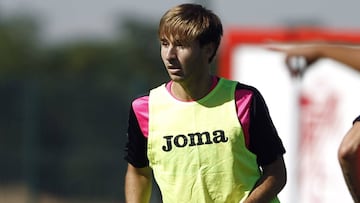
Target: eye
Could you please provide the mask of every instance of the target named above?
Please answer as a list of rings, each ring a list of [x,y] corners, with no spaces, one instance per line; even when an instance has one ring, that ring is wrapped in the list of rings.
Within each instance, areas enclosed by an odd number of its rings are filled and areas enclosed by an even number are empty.
[[[179,41],[175,41],[174,44],[174,46],[181,48],[184,48],[185,47],[183,43]]]
[[[169,47],[169,43],[165,40],[161,40],[160,44],[161,42],[161,46],[167,47],[168,45]]]

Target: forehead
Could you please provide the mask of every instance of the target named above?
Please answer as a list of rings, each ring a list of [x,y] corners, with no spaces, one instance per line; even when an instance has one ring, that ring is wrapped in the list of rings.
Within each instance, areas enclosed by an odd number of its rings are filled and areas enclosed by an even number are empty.
[[[170,35],[161,35],[160,37],[160,41],[164,41],[176,44],[180,44],[178,43],[185,45],[197,44],[199,43],[198,40],[192,38],[186,37],[180,35],[174,34]]]
[[[193,49],[196,49],[201,48],[200,45],[199,41],[197,40],[188,41],[184,41],[173,39],[166,38],[162,38],[161,40],[160,38],[160,42],[164,42],[168,44],[172,44],[174,46],[179,46],[179,45]]]
[[[164,22],[160,27],[159,32],[159,36],[160,40],[166,40],[172,42],[176,42],[189,43],[196,40],[199,33],[194,30],[196,29],[188,25],[184,22],[180,22],[176,21],[175,22],[171,21],[169,22]]]

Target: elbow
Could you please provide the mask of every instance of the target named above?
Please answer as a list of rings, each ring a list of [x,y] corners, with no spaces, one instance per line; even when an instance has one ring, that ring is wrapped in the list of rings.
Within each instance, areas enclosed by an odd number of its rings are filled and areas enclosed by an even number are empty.
[[[338,159],[340,163],[340,164],[349,163],[350,163],[358,159],[359,157],[360,152],[360,148],[357,146],[353,146],[349,145],[341,144],[338,150]]]
[[[279,187],[280,192],[285,186],[287,182],[287,170],[283,159],[281,159],[282,165],[281,163],[281,167],[278,168],[278,173]]]
[[[360,159],[360,122],[355,122],[353,126],[347,133],[344,137],[339,147],[338,152],[338,159],[340,163],[340,164],[344,164],[351,163]]]
[[[264,175],[268,177],[274,181],[275,185],[277,185],[276,188],[278,188],[278,192],[280,192],[285,186],[287,182],[287,172],[285,164],[283,158],[281,157],[282,158],[278,158],[275,162],[270,165],[266,166],[264,166]]]
[[[280,176],[280,187],[281,189],[279,190],[282,190],[285,186],[287,182],[287,173],[285,165],[284,167],[281,173],[282,173]]]

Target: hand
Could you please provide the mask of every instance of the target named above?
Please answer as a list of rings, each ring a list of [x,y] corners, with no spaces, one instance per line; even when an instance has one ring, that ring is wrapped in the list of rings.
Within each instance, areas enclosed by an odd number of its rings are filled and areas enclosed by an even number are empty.
[[[285,61],[287,68],[293,77],[297,76],[301,76],[309,67],[310,66],[318,60],[321,56],[318,46],[314,44],[305,44],[299,45],[293,44],[274,43],[266,45],[266,48],[273,51],[283,52],[286,56]]]

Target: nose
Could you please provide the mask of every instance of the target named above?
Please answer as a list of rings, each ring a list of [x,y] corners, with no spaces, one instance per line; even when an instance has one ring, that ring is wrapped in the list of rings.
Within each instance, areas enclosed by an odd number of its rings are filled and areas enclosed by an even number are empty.
[[[176,58],[176,47],[172,45],[170,45],[167,47],[166,54],[166,59],[169,60]]]

